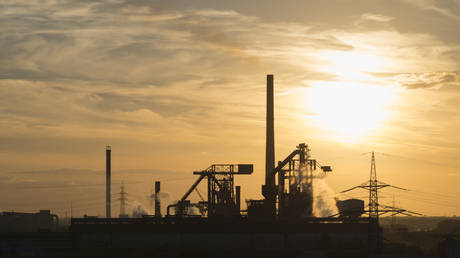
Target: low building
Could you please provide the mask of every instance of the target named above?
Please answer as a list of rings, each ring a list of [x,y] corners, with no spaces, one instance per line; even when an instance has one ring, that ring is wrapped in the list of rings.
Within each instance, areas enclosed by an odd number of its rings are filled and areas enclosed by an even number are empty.
[[[49,232],[55,230],[58,223],[58,216],[54,214],[51,214],[50,210],[41,210],[37,213],[8,212],[0,212],[0,232]]]

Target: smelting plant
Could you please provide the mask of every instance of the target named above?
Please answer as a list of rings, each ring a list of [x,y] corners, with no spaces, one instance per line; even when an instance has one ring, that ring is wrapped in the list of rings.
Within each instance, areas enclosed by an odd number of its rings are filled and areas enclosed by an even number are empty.
[[[181,199],[167,206],[167,213],[161,217],[158,194],[160,190],[160,182],[155,182],[155,216],[148,215],[138,218],[121,217],[116,219],[110,216],[110,183],[111,164],[110,147],[107,147],[106,156],[107,180],[106,184],[107,198],[106,202],[107,212],[106,218],[90,217],[71,219],[71,229],[75,248],[85,248],[100,247],[117,249],[122,248],[157,248],[169,250],[178,249],[191,251],[266,252],[276,252],[280,253],[314,251],[321,247],[346,249],[350,252],[362,252],[363,247],[379,246],[369,241],[381,241],[368,236],[380,235],[369,231],[381,231],[378,226],[372,225],[374,221],[360,215],[364,213],[364,202],[358,200],[338,201],[339,215],[327,217],[315,217],[313,213],[314,195],[314,180],[332,172],[331,166],[322,164],[311,156],[309,144],[300,143],[286,157],[275,164],[274,119],[274,75],[267,75],[266,114],[266,146],[265,183],[261,188],[263,199],[255,200],[246,200],[246,209],[241,209],[241,187],[235,185],[234,178],[238,176],[250,176],[254,170],[253,164],[212,164],[206,169],[193,172],[198,178],[185,192]],[[206,199],[201,196],[201,201],[194,203],[189,200],[189,195],[202,183],[207,185]],[[198,214],[191,210],[199,210]]]

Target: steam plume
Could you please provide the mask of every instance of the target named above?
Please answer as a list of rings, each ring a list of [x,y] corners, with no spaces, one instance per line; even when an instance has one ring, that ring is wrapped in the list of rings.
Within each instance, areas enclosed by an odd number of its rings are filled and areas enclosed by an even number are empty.
[[[326,217],[331,216],[338,213],[337,207],[336,206],[336,202],[334,198],[334,192],[327,184],[323,179],[315,179],[313,182],[313,190],[314,188],[313,195],[313,215],[316,217]]]

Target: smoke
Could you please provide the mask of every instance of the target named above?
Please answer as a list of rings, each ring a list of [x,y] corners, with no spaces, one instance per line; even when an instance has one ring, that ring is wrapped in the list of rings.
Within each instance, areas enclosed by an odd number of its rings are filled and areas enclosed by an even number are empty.
[[[155,213],[154,204],[156,195],[157,194],[153,193],[146,197],[149,199],[150,204],[149,211],[153,214]],[[163,203],[166,203],[169,199],[170,195],[168,193],[164,192],[160,192],[158,195],[159,200]],[[163,209],[163,208],[161,209],[162,211]],[[164,207],[164,205],[162,206]]]
[[[133,205],[134,207],[132,211],[132,217],[135,218],[140,218],[144,215],[149,215],[149,214],[148,210],[145,209],[142,204],[136,201],[134,201],[135,203]]]
[[[333,190],[328,186],[324,179],[313,179],[313,215],[316,217],[326,217],[334,215],[338,213],[334,196],[335,194]]]
[[[169,198],[169,194],[164,192],[160,192],[158,195],[159,199],[167,199]],[[151,194],[150,198],[154,200],[156,195],[154,192],[153,194]]]
[[[148,212],[141,206],[143,205],[138,205],[137,207],[132,210],[132,217],[135,218],[140,218],[144,215],[148,215]]]

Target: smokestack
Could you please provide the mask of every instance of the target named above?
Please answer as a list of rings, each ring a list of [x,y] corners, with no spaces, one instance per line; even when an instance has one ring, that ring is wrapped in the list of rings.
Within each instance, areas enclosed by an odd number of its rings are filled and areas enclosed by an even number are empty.
[[[268,73],[267,78],[267,99],[266,103],[267,107],[266,112],[266,153],[265,176],[265,184],[262,189],[262,193],[270,207],[271,213],[270,215],[274,216],[276,212],[276,194],[275,179],[273,175],[273,171],[275,167],[274,132],[274,76]]]
[[[111,218],[111,146],[106,146],[106,218]]]
[[[274,82],[273,84],[274,78],[270,73],[267,77],[267,99],[266,106],[267,104],[266,117],[266,159],[265,172],[266,170],[265,179],[265,184],[270,188],[274,188],[275,184],[275,179],[272,175],[272,172],[275,167],[274,141]]]
[[[159,195],[160,191],[160,181],[155,181],[155,217],[157,218],[161,218],[161,208]]]
[[[273,74],[268,74],[267,77],[267,127],[265,149],[265,186],[270,187],[275,186],[275,179],[272,175],[272,172],[275,167],[275,137],[274,132],[273,99]]]
[[[240,186],[237,186],[235,187],[236,193],[235,192],[236,197],[235,195],[236,200],[236,204],[238,211],[239,214],[241,210],[240,193]]]

